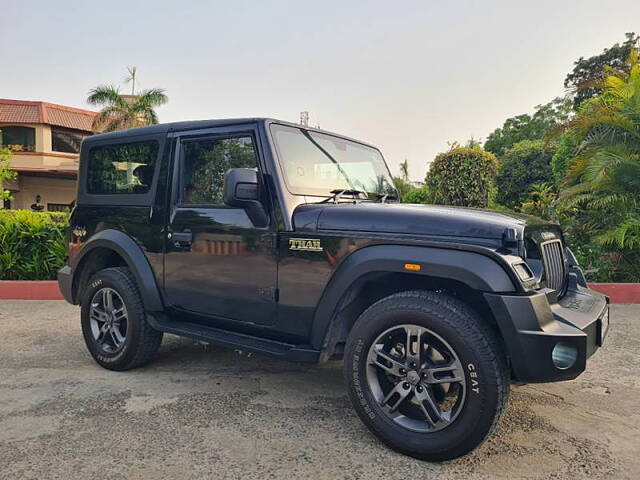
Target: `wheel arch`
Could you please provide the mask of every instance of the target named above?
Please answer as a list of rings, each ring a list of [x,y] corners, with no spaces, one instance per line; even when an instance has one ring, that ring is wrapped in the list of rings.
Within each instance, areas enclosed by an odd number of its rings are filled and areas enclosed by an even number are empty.
[[[73,264],[72,297],[75,304],[79,303],[85,286],[92,275],[101,269],[119,266],[127,266],[133,274],[142,297],[145,309],[151,311],[160,311],[164,308],[159,288],[156,283],[154,273],[141,247],[129,236],[122,232],[110,228],[99,232],[90,238],[84,245]]]
[[[513,292],[517,290],[511,278],[497,261],[479,253],[460,250],[425,247],[379,245],[364,248],[355,252],[342,263],[331,279],[316,309],[311,336],[311,344],[322,351],[321,360],[326,360],[340,351],[355,321],[366,308],[382,298],[401,291],[414,290],[439,290],[457,297],[468,304],[492,325],[496,325],[492,312],[484,297],[483,292]],[[420,264],[420,271],[409,271],[404,268],[405,263]]]

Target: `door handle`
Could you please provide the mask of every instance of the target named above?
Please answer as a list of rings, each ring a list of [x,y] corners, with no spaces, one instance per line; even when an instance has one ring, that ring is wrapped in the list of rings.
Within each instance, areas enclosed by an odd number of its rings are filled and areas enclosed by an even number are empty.
[[[193,234],[190,232],[173,232],[171,238],[175,246],[179,247],[191,245],[193,238]]]

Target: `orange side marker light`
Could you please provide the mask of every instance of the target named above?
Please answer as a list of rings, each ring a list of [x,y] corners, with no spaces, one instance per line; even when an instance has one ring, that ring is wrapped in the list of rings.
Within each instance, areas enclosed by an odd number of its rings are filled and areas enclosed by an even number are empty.
[[[410,263],[406,263],[404,264],[404,268],[405,270],[414,271],[420,271],[421,269],[421,265],[417,264]]]

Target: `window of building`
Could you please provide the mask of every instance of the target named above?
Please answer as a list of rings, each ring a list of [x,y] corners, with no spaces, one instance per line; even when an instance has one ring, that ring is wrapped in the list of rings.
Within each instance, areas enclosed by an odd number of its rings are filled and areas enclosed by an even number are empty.
[[[16,152],[24,151],[31,152],[35,151],[35,129],[30,127],[14,126],[2,126],[0,129],[0,146],[8,148]]]
[[[80,153],[80,145],[82,141],[87,135],[83,133],[71,129],[67,129],[59,127],[51,127],[52,141],[52,150],[57,152],[76,153]]]
[[[71,209],[71,205],[69,204],[47,203],[47,211],[56,212],[69,212]]]
[[[219,138],[213,138],[184,141],[182,146],[181,195],[180,201],[184,204],[198,204],[223,205],[224,179],[225,174],[229,169],[238,168],[258,168],[258,162],[251,137]]]
[[[154,141],[111,145],[91,148],[89,156],[87,179],[87,191],[91,194],[143,194],[148,192],[151,187],[158,151],[158,143]]]

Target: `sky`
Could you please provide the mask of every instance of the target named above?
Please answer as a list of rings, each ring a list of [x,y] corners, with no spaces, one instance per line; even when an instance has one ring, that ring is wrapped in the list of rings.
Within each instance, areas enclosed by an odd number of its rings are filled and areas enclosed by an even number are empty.
[[[566,93],[562,82],[577,58],[590,56],[623,39],[626,31],[640,32],[640,1],[489,1],[288,1],[211,1],[80,1],[2,0],[0,31],[0,98],[45,101],[84,108],[88,89],[103,84],[123,84],[127,66],[137,65],[140,88],[164,87],[171,101],[157,110],[161,122],[198,119],[266,116],[297,122],[301,111],[309,111],[310,125],[351,136],[379,146],[395,175],[400,162],[408,158],[411,180],[423,180],[429,162],[451,142],[485,138],[508,117],[533,111],[534,107]]]

